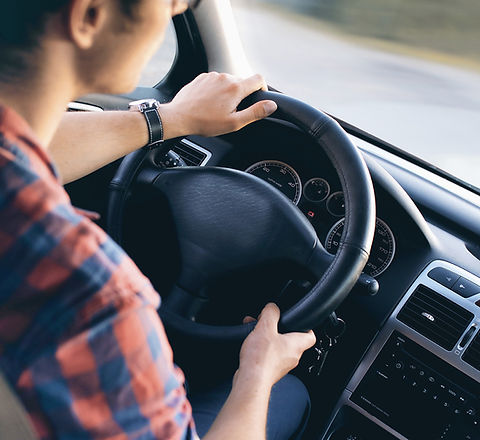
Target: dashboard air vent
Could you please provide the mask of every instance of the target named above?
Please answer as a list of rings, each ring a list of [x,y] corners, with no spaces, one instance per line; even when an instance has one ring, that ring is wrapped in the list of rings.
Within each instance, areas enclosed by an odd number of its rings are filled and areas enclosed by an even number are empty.
[[[476,336],[470,345],[467,349],[462,358],[466,362],[475,368],[480,371],[480,332],[478,332]]]
[[[204,150],[192,143],[186,140],[182,140],[182,141],[174,145],[171,149],[183,159],[187,166],[198,166],[203,165],[208,157],[208,152]]]
[[[474,315],[453,302],[432,290],[420,284],[397,316],[399,320],[447,350],[451,351],[472,320]]]

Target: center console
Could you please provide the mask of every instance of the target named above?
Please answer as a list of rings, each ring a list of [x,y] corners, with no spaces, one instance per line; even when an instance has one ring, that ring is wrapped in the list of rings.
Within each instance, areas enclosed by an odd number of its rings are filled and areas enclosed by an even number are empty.
[[[374,342],[348,384],[337,406],[322,440],[389,440],[393,439],[430,440],[480,440],[480,325],[480,279],[458,267],[442,261],[436,261],[429,265],[411,287]]]

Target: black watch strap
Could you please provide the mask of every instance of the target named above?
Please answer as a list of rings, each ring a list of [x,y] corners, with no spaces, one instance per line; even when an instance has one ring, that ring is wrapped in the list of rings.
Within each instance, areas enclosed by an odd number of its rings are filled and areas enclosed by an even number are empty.
[[[164,133],[162,121],[160,117],[156,108],[151,108],[149,109],[144,109],[143,113],[146,119],[147,124],[149,133],[149,142],[146,148],[154,148],[158,142],[163,141]]]

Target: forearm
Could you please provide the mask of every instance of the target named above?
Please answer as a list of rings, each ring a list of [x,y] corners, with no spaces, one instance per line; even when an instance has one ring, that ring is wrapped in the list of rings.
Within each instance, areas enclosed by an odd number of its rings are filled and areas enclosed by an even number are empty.
[[[159,111],[164,130],[164,140],[194,134],[205,136],[216,136],[237,130],[252,122],[268,116],[276,110],[276,104],[272,101],[260,101],[241,111],[237,111],[240,102],[251,93],[260,89],[268,89],[264,80],[259,74],[243,80],[228,75],[213,73],[200,75],[180,91],[170,103],[161,105]],[[117,159],[147,144],[148,140],[148,129],[144,116],[138,112],[114,111],[116,112],[66,113],[48,149],[56,164],[64,183],[80,178]]]
[[[148,133],[144,117],[141,113],[133,112],[104,112],[100,113],[66,113],[48,149],[59,171],[64,184],[84,176],[109,163],[145,145],[148,141]]]
[[[237,375],[230,395],[209,431],[203,438],[203,440],[218,440],[222,439],[237,440],[243,439],[264,440],[266,435],[266,425],[269,399],[271,388],[266,380],[259,380],[253,374]]]
[[[138,112],[116,111],[109,112],[75,113],[65,113],[61,123],[48,149],[60,173],[64,184],[80,178],[119,158],[124,156],[142,147],[148,143],[148,130],[144,115]],[[187,134],[182,123],[167,103],[159,108],[164,128],[164,138],[169,139]]]

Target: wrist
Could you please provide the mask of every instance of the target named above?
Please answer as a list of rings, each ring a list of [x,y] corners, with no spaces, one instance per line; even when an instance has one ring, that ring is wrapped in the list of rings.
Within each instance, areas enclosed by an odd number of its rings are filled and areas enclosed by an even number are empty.
[[[264,370],[257,367],[247,368],[243,368],[241,365],[235,374],[232,389],[246,389],[255,390],[261,393],[267,393],[269,394],[273,385],[271,378],[266,374]]]
[[[133,113],[140,113],[144,117],[147,129],[148,136],[148,140],[145,146],[149,148],[153,148],[153,146],[164,140],[163,122],[160,116],[158,109],[160,103],[154,99],[141,99],[129,103],[129,111]]]
[[[164,139],[169,139],[186,136],[193,133],[183,115],[175,107],[171,102],[166,104],[162,104],[158,107],[157,111],[158,111],[163,123],[164,135]]]

